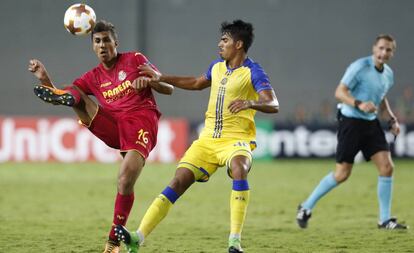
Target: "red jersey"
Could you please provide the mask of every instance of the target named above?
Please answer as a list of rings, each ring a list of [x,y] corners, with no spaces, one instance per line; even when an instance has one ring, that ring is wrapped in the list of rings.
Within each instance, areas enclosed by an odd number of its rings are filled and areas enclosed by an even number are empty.
[[[143,54],[135,52],[128,52],[126,53],[118,53],[118,59],[114,66],[108,70],[104,68],[102,64],[99,65],[75,80],[73,84],[80,88],[85,94],[95,96],[99,102],[99,104],[114,116],[122,115],[144,109],[150,109],[155,110],[160,116],[151,88],[148,87],[139,91],[135,90],[132,86],[132,82],[140,76],[138,66],[147,64],[156,69]]]

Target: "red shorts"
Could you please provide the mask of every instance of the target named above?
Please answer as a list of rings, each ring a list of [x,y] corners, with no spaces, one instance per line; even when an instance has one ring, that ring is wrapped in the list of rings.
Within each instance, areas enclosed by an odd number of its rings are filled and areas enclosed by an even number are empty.
[[[90,125],[88,126],[82,123],[85,126],[97,137],[110,147],[118,149],[122,152],[125,152],[130,150],[134,150],[138,152],[146,159],[151,151],[155,146],[157,142],[157,138],[159,114],[158,112],[150,109],[133,112],[122,115],[113,115],[100,106],[97,113],[94,117]]]

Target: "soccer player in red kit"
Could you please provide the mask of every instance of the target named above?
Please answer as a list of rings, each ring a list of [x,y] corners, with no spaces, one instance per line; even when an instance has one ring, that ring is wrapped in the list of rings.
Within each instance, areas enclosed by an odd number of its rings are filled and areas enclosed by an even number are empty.
[[[48,103],[65,105],[72,107],[79,118],[80,123],[86,127],[96,136],[112,148],[119,149],[123,157],[118,176],[117,194],[115,204],[113,222],[105,248],[104,253],[118,253],[120,244],[114,233],[114,226],[119,225],[125,225],[134,201],[134,185],[141,171],[150,152],[154,147],[157,140],[158,122],[160,114],[151,90],[164,94],[172,94],[173,86],[163,83],[151,82],[149,78],[140,75],[138,67],[143,64],[153,66],[142,53],[135,52],[121,53],[117,52],[118,41],[114,26],[110,23],[105,21],[98,21],[91,34],[93,49],[99,60],[100,64],[77,79],[63,90],[55,88],[43,64],[37,59],[30,60],[28,69],[38,78],[41,84],[34,87],[35,94],[41,99]],[[94,102],[88,95],[95,96],[100,105]]]

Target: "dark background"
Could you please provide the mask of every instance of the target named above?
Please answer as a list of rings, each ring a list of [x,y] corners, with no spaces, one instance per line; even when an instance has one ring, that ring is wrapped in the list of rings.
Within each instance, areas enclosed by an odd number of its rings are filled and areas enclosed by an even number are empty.
[[[396,38],[398,47],[395,57],[390,63],[395,73],[395,85],[388,95],[396,110],[406,110],[407,104],[399,105],[404,92],[411,92],[414,50],[414,1],[406,0],[385,1],[381,0],[265,0],[251,1],[230,0],[226,1],[212,0],[126,0],[118,1],[101,0],[97,1],[83,1],[94,9],[98,19],[105,19],[115,24],[119,34],[120,44],[119,51],[141,50],[164,73],[200,76],[217,56],[217,46],[219,35],[219,26],[222,21],[241,18],[254,24],[256,38],[248,55],[260,63],[269,75],[281,105],[281,113],[269,116],[258,113],[258,117],[273,118],[277,121],[333,120],[335,103],[333,93],[347,66],[357,58],[369,55],[374,38],[380,33],[390,33]],[[69,108],[54,107],[43,103],[34,97],[31,87],[37,82],[27,70],[28,59],[37,58],[44,63],[56,84],[70,83],[77,77],[96,65],[97,60],[92,50],[89,37],[76,37],[66,32],[63,26],[63,16],[66,8],[77,1],[40,0],[36,1],[1,0],[0,5],[0,20],[2,36],[0,41],[1,55],[0,115],[73,115]],[[173,96],[158,96],[158,103],[165,117],[185,117],[192,121],[203,120],[209,93],[209,89],[199,92],[177,90]]]

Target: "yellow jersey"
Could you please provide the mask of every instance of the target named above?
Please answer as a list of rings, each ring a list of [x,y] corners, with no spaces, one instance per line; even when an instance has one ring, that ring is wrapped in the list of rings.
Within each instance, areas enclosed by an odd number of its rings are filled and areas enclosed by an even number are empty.
[[[234,69],[229,68],[224,60],[216,60],[211,63],[208,70],[205,74],[206,78],[211,81],[211,88],[208,106],[205,116],[205,125],[199,137],[216,138],[232,138],[254,140],[256,135],[256,131],[254,119],[256,110],[252,109],[243,110],[235,114],[231,113],[228,108],[230,102],[237,99],[248,100],[257,100],[259,92],[263,90],[273,90],[268,77],[260,65],[247,57],[241,66]]]

